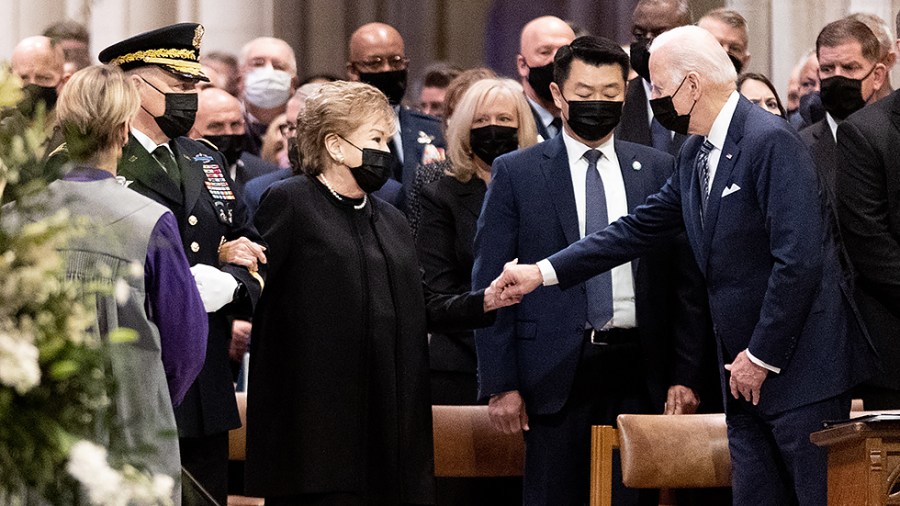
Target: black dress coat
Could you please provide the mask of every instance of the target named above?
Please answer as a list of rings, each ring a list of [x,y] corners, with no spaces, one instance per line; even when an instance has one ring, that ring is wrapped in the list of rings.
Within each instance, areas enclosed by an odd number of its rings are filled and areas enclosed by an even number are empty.
[[[870,383],[875,386],[895,391],[892,407],[899,407],[895,401],[900,398],[900,161],[897,148],[900,143],[900,92],[896,91],[889,96],[865,107],[847,118],[838,127],[838,157],[835,167],[835,196],[842,240],[857,275],[855,286],[856,300],[881,359],[882,370]]]
[[[321,183],[305,176],[294,176],[276,183],[268,189],[254,220],[268,241],[269,280],[254,317],[248,392],[246,486],[249,495],[275,497],[334,492],[367,494],[367,475],[384,463],[365,458],[369,447],[366,419],[376,401],[368,398],[367,345],[375,339],[368,335],[366,319],[373,296],[391,301],[396,318],[395,335],[396,398],[399,475],[399,502],[428,504],[434,501],[432,424],[428,384],[428,357],[425,302],[415,247],[403,214],[371,194],[364,209],[358,211],[335,199]],[[363,271],[361,246],[354,231],[357,216],[350,213],[365,213],[385,259],[389,286],[364,286],[369,274]],[[481,309],[477,299],[467,307]]]
[[[424,275],[424,282],[433,291],[445,294],[461,294],[469,291],[471,286],[471,274],[474,261],[473,248],[478,219],[486,191],[486,183],[476,176],[464,183],[454,177],[446,175],[424,187],[420,197],[421,211],[417,240],[417,248]],[[454,333],[432,333],[429,346],[431,370],[442,371],[471,375],[474,387],[477,362],[473,332],[468,331]],[[474,404],[477,399],[477,392],[473,387],[469,403]]]

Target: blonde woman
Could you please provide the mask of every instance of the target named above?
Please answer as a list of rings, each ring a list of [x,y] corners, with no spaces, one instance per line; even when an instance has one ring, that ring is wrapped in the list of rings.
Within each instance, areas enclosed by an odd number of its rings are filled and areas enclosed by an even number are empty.
[[[111,369],[116,385],[114,398],[115,428],[102,442],[129,449],[129,458],[156,472],[170,475],[178,484],[182,473],[173,407],[179,405],[203,366],[206,347],[207,319],[202,301],[190,271],[174,215],[165,207],[121,185],[115,178],[123,146],[128,142],[130,124],[141,103],[135,86],[117,67],[95,66],[76,72],[63,89],[56,106],[57,119],[64,135],[71,167],[62,180],[51,183],[45,195],[47,212],[66,207],[75,223],[82,223],[87,229],[71,241],[63,252],[66,262],[67,279],[82,282],[81,289],[97,303],[95,329],[102,337],[119,327],[133,329],[138,337],[131,343],[110,343]],[[127,297],[118,297],[122,286],[127,287]],[[178,504],[181,494],[177,486],[173,498]]]
[[[447,127],[449,166],[446,175],[424,187],[420,198],[422,209],[417,238],[417,249],[424,272],[424,279],[429,289],[440,293],[455,294],[469,292],[473,260],[473,245],[477,221],[490,177],[491,164],[496,157],[519,148],[530,146],[537,142],[536,125],[520,84],[508,79],[489,78],[477,81],[469,87],[454,110]],[[475,347],[472,332],[433,334],[429,343],[432,397],[433,404],[475,404],[477,396]]]

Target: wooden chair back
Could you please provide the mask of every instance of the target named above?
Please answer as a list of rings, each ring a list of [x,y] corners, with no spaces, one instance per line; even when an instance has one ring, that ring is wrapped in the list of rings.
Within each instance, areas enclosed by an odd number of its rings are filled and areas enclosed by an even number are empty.
[[[494,429],[491,424],[486,406],[432,406],[435,462],[435,477],[499,477],[522,476],[524,468],[524,441],[521,435],[506,435]]]

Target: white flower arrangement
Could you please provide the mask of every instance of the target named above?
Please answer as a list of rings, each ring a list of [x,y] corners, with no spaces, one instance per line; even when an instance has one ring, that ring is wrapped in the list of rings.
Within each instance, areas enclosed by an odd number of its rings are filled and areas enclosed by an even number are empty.
[[[109,466],[106,449],[88,441],[79,441],[72,447],[66,469],[85,489],[91,504],[106,506],[120,506],[133,505],[138,506],[171,505],[174,482],[171,476],[141,472],[130,466],[125,466],[121,472]]]
[[[0,504],[72,505],[87,500],[94,505],[171,505],[175,483],[172,477],[144,471],[126,463],[119,470],[111,466],[107,449],[85,439],[96,437],[109,425],[110,393],[114,387],[108,375],[108,352],[90,326],[96,321],[92,303],[85,304],[74,285],[66,282],[63,259],[58,250],[80,227],[65,211],[35,223],[9,217],[8,208],[0,208]],[[47,135],[41,111],[31,122],[15,114],[14,106],[22,99],[21,83],[0,65],[0,204],[16,200],[19,217],[29,212],[29,199],[57,176],[46,172],[40,158]],[[121,455],[112,447],[113,462],[128,462],[129,455]],[[115,337],[122,341],[127,331]]]

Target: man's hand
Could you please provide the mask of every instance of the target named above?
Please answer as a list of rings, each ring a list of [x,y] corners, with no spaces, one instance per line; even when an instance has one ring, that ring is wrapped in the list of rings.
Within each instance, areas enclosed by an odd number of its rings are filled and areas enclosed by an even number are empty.
[[[491,396],[488,407],[491,421],[494,428],[506,434],[513,434],[529,430],[528,423],[528,417],[526,413],[524,401],[517,390],[513,390]]]
[[[533,291],[543,283],[543,277],[537,265],[533,264],[518,265],[516,259],[504,265],[504,269],[500,276],[492,282],[491,286],[500,290],[499,296],[500,300],[513,299],[519,300],[525,295]]]
[[[695,413],[700,403],[699,398],[691,388],[681,385],[672,385],[668,390],[667,400],[665,405],[664,414],[670,415],[691,414]]]
[[[731,392],[734,398],[738,399],[742,396],[754,405],[758,405],[760,398],[760,389],[769,371],[765,368],[754,363],[749,359],[745,350],[738,354],[734,361],[730,364],[725,365],[725,369],[731,372],[729,383]]]
[[[219,246],[218,254],[218,258],[220,265],[233,264],[245,267],[252,272],[258,272],[258,262],[265,264],[267,261],[264,253],[265,247],[251,241],[245,237],[239,237],[238,239],[224,242]]]
[[[229,355],[232,361],[240,362],[248,349],[249,345],[252,326],[251,322],[235,319],[232,325],[232,338],[229,347]]]
[[[501,299],[500,295],[502,291],[495,280],[489,287],[485,289],[484,296],[484,311],[485,313],[504,307],[520,303],[522,296],[513,296]],[[515,265],[515,260],[506,264],[506,266]]]

